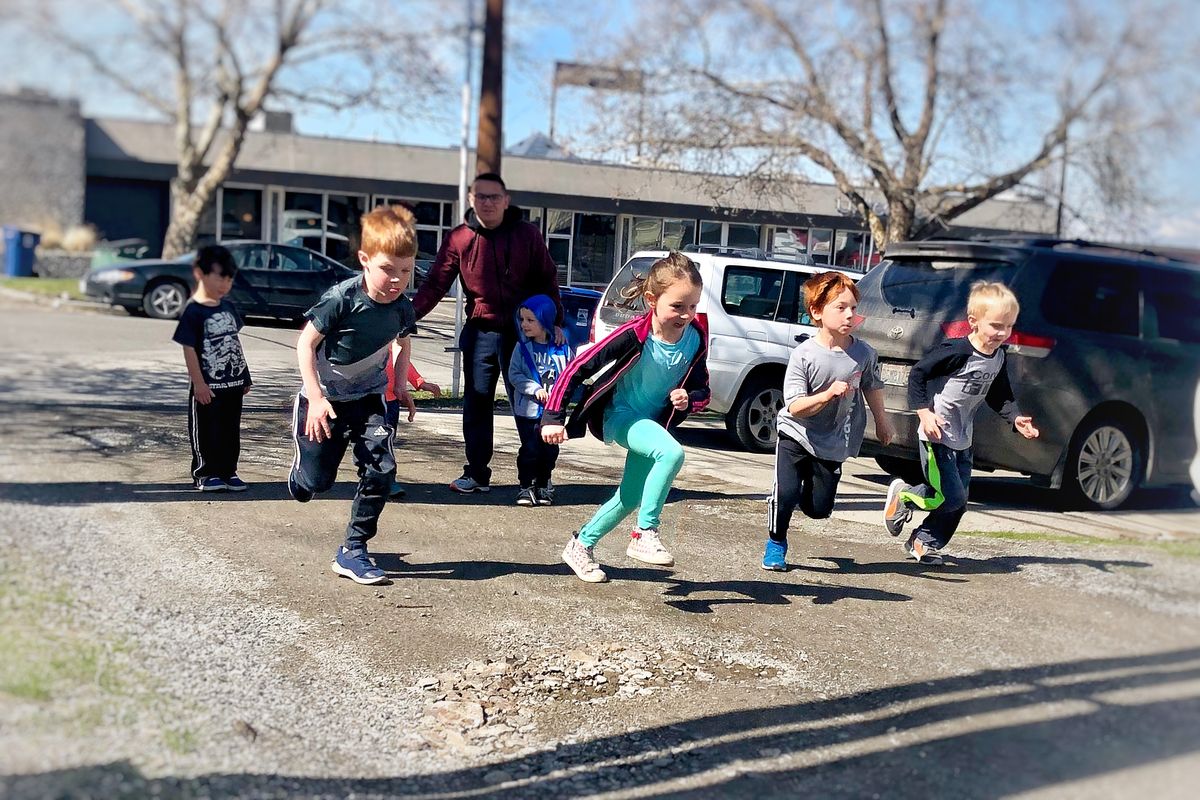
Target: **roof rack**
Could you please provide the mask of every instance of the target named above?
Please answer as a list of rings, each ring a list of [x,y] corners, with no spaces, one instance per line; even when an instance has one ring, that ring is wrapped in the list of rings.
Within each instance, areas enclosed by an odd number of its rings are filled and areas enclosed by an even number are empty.
[[[688,253],[693,252],[707,254],[732,256],[765,260],[769,258],[768,253],[757,247],[733,247],[704,244],[688,244],[682,248],[682,252]]]
[[[975,241],[1052,249],[1067,248],[1094,251],[1109,251],[1120,254],[1129,254],[1183,263],[1188,263],[1181,259],[1144,248],[1129,247],[1113,244],[1080,239],[1065,239],[1043,236],[997,235],[976,237]]]

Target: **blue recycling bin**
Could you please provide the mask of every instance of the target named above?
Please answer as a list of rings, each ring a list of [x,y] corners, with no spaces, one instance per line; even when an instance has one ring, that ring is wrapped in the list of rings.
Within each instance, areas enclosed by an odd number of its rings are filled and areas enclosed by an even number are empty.
[[[28,277],[33,275],[35,249],[40,240],[40,235],[36,233],[25,231],[13,226],[4,226],[3,230],[5,245],[5,260],[6,274],[11,277]]]
[[[601,296],[600,292],[592,290],[579,288],[561,288],[560,292],[565,318],[565,330],[571,345],[576,348],[587,343],[593,316]]]

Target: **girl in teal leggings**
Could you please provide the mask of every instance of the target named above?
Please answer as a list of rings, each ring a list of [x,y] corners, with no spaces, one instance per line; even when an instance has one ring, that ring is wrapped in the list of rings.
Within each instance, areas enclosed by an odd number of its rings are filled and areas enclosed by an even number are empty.
[[[608,579],[592,552],[596,543],[636,509],[638,519],[626,551],[628,557],[659,566],[671,566],[675,560],[659,539],[661,512],[672,483],[684,461],[683,449],[668,432],[689,414],[707,406],[710,395],[705,357],[707,333],[696,312],[703,287],[697,267],[682,253],[674,252],[654,263],[646,276],[638,276],[622,295],[630,305],[643,300],[648,310],[572,361],[555,384],[542,417],[542,438],[551,445],[582,436],[589,430],[610,445],[614,442],[628,451],[621,483],[615,493],[567,544],[561,557],[584,582],[601,582]],[[578,391],[583,394],[568,415],[566,405]],[[604,374],[589,386],[584,382],[604,370]]]

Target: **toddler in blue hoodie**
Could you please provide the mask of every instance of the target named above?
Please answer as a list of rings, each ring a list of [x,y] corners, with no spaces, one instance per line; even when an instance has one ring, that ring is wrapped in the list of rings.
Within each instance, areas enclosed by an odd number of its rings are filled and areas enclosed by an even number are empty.
[[[559,454],[559,446],[545,443],[539,434],[542,412],[552,386],[575,353],[569,344],[556,345],[552,338],[557,310],[554,300],[540,293],[529,298],[518,308],[517,316],[519,339],[510,360],[508,376],[513,389],[512,405],[521,444],[516,458],[520,488],[516,502],[519,506],[552,505],[555,491],[550,478]]]

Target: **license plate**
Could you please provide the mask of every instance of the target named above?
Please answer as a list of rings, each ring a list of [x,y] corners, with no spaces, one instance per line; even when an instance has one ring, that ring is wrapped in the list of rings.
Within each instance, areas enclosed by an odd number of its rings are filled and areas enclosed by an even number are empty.
[[[906,364],[880,363],[880,371],[882,380],[886,385],[901,386],[907,387],[908,383],[911,366]]]

